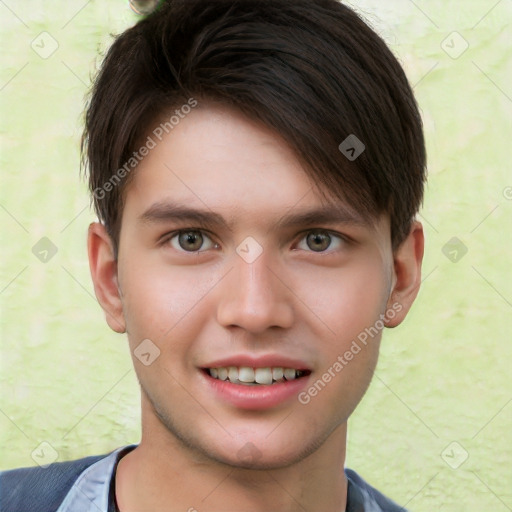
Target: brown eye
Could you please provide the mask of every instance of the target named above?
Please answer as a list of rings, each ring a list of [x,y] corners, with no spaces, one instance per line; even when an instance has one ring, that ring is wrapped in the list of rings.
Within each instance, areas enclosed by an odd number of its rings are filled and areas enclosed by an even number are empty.
[[[196,253],[203,252],[210,249],[215,249],[220,248],[218,244],[214,243],[208,235],[200,230],[194,229],[188,229],[173,233],[172,237],[169,235],[163,242],[164,246],[170,246],[178,252]]]
[[[330,232],[323,229],[315,229],[304,235],[297,246],[301,250],[308,252],[320,253],[324,253],[328,254],[333,253],[342,249],[344,245],[348,243],[346,237],[343,235]]]
[[[310,249],[316,252],[322,252],[328,249],[331,243],[331,236],[324,232],[320,232],[316,231],[318,232],[313,232],[307,235],[307,244]]]
[[[203,237],[201,233],[197,231],[186,231],[188,232],[183,232],[178,235],[178,242],[181,248],[186,251],[192,252],[200,250],[203,244]]]

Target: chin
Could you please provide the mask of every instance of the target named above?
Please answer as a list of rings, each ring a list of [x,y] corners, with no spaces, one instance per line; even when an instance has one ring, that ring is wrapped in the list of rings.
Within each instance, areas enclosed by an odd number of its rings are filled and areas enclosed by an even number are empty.
[[[220,445],[213,440],[210,445],[204,452],[210,458],[228,466],[252,470],[266,470],[286,468],[299,462],[306,458],[322,444],[322,440],[313,438],[310,430],[306,436],[300,436],[297,432],[294,437],[272,434],[269,436],[265,434],[257,436],[237,436],[237,441],[231,438]]]

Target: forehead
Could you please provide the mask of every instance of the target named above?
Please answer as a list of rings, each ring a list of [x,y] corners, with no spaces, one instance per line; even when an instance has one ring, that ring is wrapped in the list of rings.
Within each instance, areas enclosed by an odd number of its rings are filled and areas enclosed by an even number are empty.
[[[259,187],[270,188],[277,188],[286,182],[289,187],[293,185],[293,192],[305,192],[311,188],[311,184],[292,150],[286,144],[283,139],[260,124],[247,118],[237,111],[216,105],[200,104],[162,136],[162,140],[155,140],[157,145],[138,167],[138,175],[143,179],[149,174],[145,171],[149,168],[152,173],[163,171],[186,174],[188,180],[197,184],[203,183],[209,186],[217,184],[229,177],[229,183],[238,187],[250,180],[259,179]],[[229,184],[224,181],[224,186]]]
[[[166,216],[170,210],[199,209],[233,217],[245,214],[277,215],[281,216],[291,209],[299,211],[291,221],[306,217],[311,209],[321,210],[327,216],[329,208],[356,222],[366,222],[359,214],[345,202],[321,192],[320,185],[312,181],[293,151],[282,138],[264,126],[227,107],[199,105],[159,139],[153,136],[155,146],[138,166],[133,180],[126,191],[125,209],[129,209],[145,220]]]

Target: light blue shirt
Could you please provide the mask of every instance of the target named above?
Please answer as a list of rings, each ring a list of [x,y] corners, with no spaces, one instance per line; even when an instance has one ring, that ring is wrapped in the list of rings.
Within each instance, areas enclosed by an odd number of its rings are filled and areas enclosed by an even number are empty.
[[[109,508],[109,496],[110,484],[119,453],[128,447],[121,447],[102,459],[92,465],[83,472],[80,475],[56,512],[108,512]]]

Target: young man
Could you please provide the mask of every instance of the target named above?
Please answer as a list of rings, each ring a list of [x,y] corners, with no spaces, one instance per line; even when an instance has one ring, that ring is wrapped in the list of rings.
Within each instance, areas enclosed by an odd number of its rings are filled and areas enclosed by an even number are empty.
[[[400,325],[418,293],[423,247],[423,227],[414,219],[422,200],[425,173],[425,152],[420,116],[404,72],[385,44],[353,11],[335,0],[192,0],[170,1],[116,39],[103,64],[87,111],[84,150],[92,195],[100,222],[90,225],[88,240],[90,266],[96,294],[112,330],[127,334],[142,397],[142,437],[140,444],[123,447],[111,453],[47,467],[6,471],[1,478],[3,511],[37,510],[66,512],[113,511],[286,512],[403,511],[350,470],[344,470],[347,421],[368,387],[376,364],[383,327]]]

